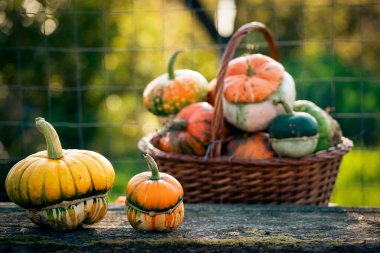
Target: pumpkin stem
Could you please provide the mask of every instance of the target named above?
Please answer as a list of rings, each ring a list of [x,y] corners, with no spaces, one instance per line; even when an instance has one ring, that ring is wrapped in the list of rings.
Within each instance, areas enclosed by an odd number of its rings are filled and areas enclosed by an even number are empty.
[[[63,152],[59,137],[56,131],[50,123],[44,120],[46,119],[39,117],[35,119],[37,129],[42,133],[45,138],[47,146],[47,148],[48,158],[53,159],[59,159],[63,157]]]
[[[294,112],[291,105],[287,102],[282,100],[274,100],[273,102],[275,105],[280,104],[282,105],[284,109],[287,114],[292,115],[294,114]]]
[[[255,73],[255,72],[252,66],[248,60],[247,59],[247,64],[248,68],[246,74],[246,75],[250,77],[254,75]]]
[[[146,155],[143,155],[145,160],[146,160],[148,166],[152,173],[150,180],[159,180],[161,179],[159,171],[157,164],[153,158],[148,154],[144,154]]]
[[[169,80],[171,80],[175,79],[174,66],[175,61],[178,54],[182,52],[182,50],[177,50],[179,51],[175,51],[171,56],[169,60],[168,67],[168,76]]]
[[[183,119],[180,119],[176,118],[171,121],[165,124],[165,125],[163,128],[159,130],[157,134],[160,136],[162,136],[166,133],[171,130],[179,130],[177,131],[185,130],[187,127],[187,121]]]

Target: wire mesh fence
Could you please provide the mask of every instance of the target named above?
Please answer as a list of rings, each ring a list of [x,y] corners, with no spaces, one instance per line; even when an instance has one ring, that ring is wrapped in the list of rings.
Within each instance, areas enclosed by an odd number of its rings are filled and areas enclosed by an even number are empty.
[[[291,1],[265,1],[255,0],[233,1],[172,1],[168,0],[120,1],[39,1],[35,0],[15,1],[4,1],[0,2],[0,142],[1,186],[4,193],[3,183],[8,170],[20,159],[45,148],[43,139],[34,128],[34,117],[43,116],[54,125],[61,137],[63,148],[91,149],[105,155],[115,166],[117,177],[111,196],[124,195],[124,188],[131,175],[145,168],[137,147],[137,141],[146,134],[155,131],[159,126],[158,120],[143,107],[141,98],[144,87],[153,79],[166,71],[167,60],[172,52],[178,49],[185,50],[176,63],[176,68],[188,68],[201,72],[209,81],[216,77],[222,52],[230,35],[221,33],[221,28],[231,26],[236,28],[247,22],[261,21],[271,29],[278,43],[281,63],[296,80],[297,98],[311,100],[323,108],[328,108],[341,125],[344,135],[355,142],[355,149],[345,159],[340,172],[332,201],[342,204],[355,205],[380,205],[377,197],[380,192],[380,110],[380,66],[378,56],[380,52],[380,1],[311,1],[307,0]],[[268,53],[266,45],[260,36],[252,35],[245,40],[238,53]],[[224,23],[215,24],[214,19]]]

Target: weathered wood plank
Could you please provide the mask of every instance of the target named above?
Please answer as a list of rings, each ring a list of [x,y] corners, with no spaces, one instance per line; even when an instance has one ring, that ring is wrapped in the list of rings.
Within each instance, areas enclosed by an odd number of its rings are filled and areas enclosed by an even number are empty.
[[[298,251],[305,252],[380,252],[380,209],[364,209],[329,207],[281,206],[233,205],[200,205],[190,204],[186,205],[185,220],[179,229],[170,233],[144,233],[135,231],[128,223],[123,206],[112,204],[106,216],[102,222],[70,232],[57,232],[37,227],[28,220],[23,209],[17,207],[11,203],[0,203],[0,252],[14,251],[31,252],[39,251],[50,252],[57,251],[62,252],[124,250],[131,252],[154,251],[170,252],[180,250],[195,252],[216,252],[223,251],[256,252],[271,252],[275,251],[288,252]]]

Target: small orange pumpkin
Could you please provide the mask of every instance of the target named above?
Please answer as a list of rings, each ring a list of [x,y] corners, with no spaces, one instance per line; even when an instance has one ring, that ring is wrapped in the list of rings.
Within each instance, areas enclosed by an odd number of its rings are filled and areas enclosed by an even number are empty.
[[[236,135],[232,140],[227,143],[225,151],[226,155],[234,158],[243,159],[267,159],[273,157],[275,154],[271,148],[269,140],[269,135],[263,132],[259,132],[254,134],[245,133],[240,135]]]
[[[173,177],[165,173],[160,173],[157,165],[153,158],[147,154],[144,157],[151,172],[145,172],[135,175],[128,183],[126,191],[126,201],[125,201],[128,220],[134,229],[144,231],[163,231],[168,232],[174,230],[182,223],[184,216],[184,210],[183,197],[184,193],[181,184]]]
[[[284,69],[282,65],[268,56],[258,54],[254,54],[243,57],[239,57],[229,62],[227,72],[225,77],[224,96],[227,101],[233,103],[255,103],[260,102],[266,99],[278,89],[282,81],[284,73]]]

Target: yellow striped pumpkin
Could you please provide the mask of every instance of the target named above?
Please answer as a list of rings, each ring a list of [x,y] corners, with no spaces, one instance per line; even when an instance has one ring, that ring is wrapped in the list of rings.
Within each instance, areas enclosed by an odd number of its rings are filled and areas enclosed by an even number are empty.
[[[84,150],[71,149],[63,150],[58,136],[54,128],[46,121],[42,118],[36,118],[36,125],[39,131],[44,135],[47,145],[47,151],[38,152],[27,157],[13,166],[9,172],[6,179],[6,190],[9,197],[15,203],[24,208],[33,210],[32,213],[38,213],[43,217],[45,212],[49,219],[39,219],[39,221],[50,221],[46,223],[53,228],[73,229],[80,224],[79,219],[72,220],[66,219],[66,224],[61,224],[64,218],[59,217],[67,216],[64,212],[73,213],[69,210],[63,212],[62,202],[66,205],[71,206],[75,213],[74,217],[81,216],[87,216],[90,214],[84,214],[84,208],[77,208],[86,202],[86,209],[97,208],[105,209],[104,213],[94,220],[104,216],[107,208],[107,204],[101,204],[105,195],[111,188],[114,182],[115,175],[114,170],[110,162],[104,157],[96,152]],[[50,216],[46,213],[56,212],[64,214]],[[83,199],[83,203],[78,202],[79,199]],[[91,201],[91,207],[87,206]],[[38,219],[32,219],[33,222]],[[54,225],[54,222],[59,224]]]
[[[135,175],[128,183],[126,191],[126,210],[130,224],[137,230],[148,231],[159,231],[168,232],[174,230],[182,223],[184,216],[183,189],[180,183],[173,177],[165,173],[160,173],[156,163],[152,157],[148,155],[143,156],[146,160],[151,172],[145,172]]]

